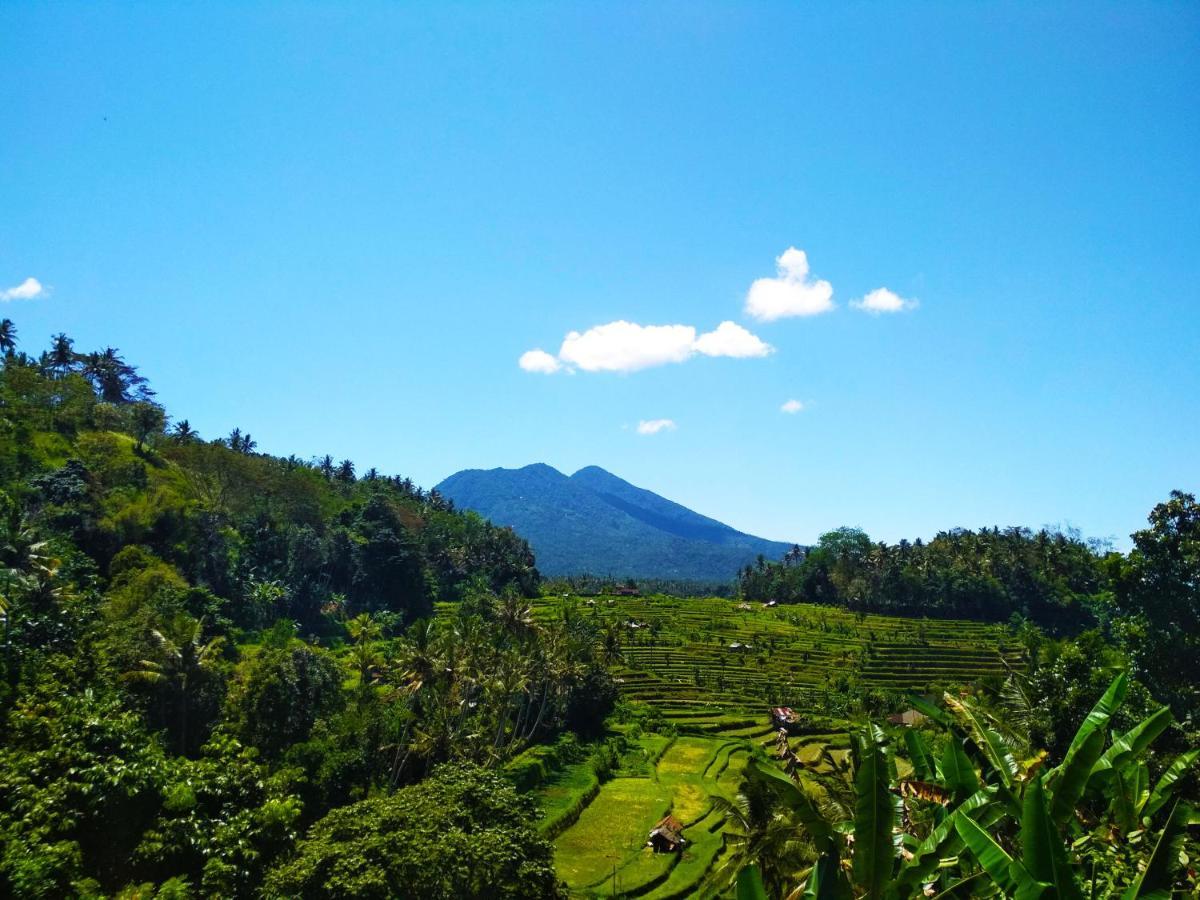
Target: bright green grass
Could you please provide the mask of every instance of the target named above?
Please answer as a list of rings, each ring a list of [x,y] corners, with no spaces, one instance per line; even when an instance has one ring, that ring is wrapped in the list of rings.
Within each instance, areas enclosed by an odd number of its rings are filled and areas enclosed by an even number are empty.
[[[539,827],[543,834],[556,831],[564,817],[570,816],[589,794],[597,788],[597,779],[590,763],[584,762],[565,767],[540,787],[536,794],[538,802],[543,814]]]
[[[619,777],[601,786],[600,792],[572,826],[566,829],[556,840],[556,867],[576,896],[611,896],[615,884],[617,892],[661,899],[688,896],[703,884],[723,846],[721,819],[711,810],[714,796],[734,797],[750,750],[746,743],[725,738],[688,735],[672,740],[654,766],[651,778]],[[650,828],[669,811],[684,824],[689,844],[681,854],[656,854],[643,847]],[[657,746],[656,735],[643,735],[642,743]]]
[[[561,834],[556,841],[556,867],[559,875],[574,891],[594,886],[611,876],[614,867],[621,868],[639,858],[649,831],[667,811],[672,798],[671,788],[653,779],[639,778],[616,778],[603,785],[599,794],[584,810],[576,823]]]

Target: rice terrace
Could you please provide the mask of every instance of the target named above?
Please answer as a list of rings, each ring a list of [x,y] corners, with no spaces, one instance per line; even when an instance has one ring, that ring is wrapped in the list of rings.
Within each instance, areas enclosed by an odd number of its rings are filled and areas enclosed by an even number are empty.
[[[770,709],[784,705],[796,713],[787,741],[811,777],[828,776],[845,763],[849,750],[848,721],[829,714],[854,686],[887,693],[899,713],[903,690],[928,693],[969,687],[982,678],[1000,679],[1023,666],[1021,652],[1002,626],[951,620],[919,620],[857,614],[823,606],[752,603],[726,599],[604,594],[593,596],[545,596],[534,602],[533,612],[542,621],[568,614],[595,620],[605,637],[609,664],[634,722],[614,726],[628,747],[608,781],[599,783],[589,762],[557,762],[539,767],[537,794],[545,815],[543,830],[555,839],[557,871],[577,896],[675,898],[716,890],[715,873],[726,850],[726,817],[714,800],[734,802],[746,760],[757,750],[778,754],[777,727]],[[657,853],[647,846],[647,834],[668,813],[682,824],[686,845],[680,853]],[[552,755],[536,749],[512,764],[516,770]]]

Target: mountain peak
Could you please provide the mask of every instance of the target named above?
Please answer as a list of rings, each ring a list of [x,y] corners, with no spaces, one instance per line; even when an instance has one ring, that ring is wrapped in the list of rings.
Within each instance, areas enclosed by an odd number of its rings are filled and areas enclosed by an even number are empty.
[[[714,581],[731,581],[739,569],[760,555],[779,559],[791,545],[754,537],[630,483],[600,467],[589,464],[568,477],[543,462],[516,469],[469,470],[450,476],[436,488],[462,508],[472,509],[497,524],[511,526],[531,543],[540,571],[549,575],[584,574]]]

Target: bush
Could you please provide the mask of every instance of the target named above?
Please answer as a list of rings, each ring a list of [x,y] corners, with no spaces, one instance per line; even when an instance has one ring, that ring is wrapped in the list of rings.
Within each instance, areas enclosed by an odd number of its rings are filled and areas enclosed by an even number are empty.
[[[420,900],[491,900],[535,900],[562,897],[554,872],[552,846],[531,827],[538,813],[532,799],[519,795],[504,776],[466,763],[441,766],[426,780],[385,797],[370,799],[334,811],[314,825],[293,859],[275,868],[269,875],[263,892],[266,898],[388,898]]]

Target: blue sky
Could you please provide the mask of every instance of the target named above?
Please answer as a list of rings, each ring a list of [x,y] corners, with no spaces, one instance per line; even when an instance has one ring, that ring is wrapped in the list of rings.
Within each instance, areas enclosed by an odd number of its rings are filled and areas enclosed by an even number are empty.
[[[1193,4],[1049,5],[545,4],[47,4],[10,1],[0,7],[0,290],[37,278],[44,295],[2,303],[30,352],[63,329],[83,348],[116,345],[150,377],[166,407],[211,438],[240,425],[268,452],[345,457],[431,485],[460,468],[549,463],[567,472],[592,463],[755,534],[804,542],[841,523],[863,526],[877,539],[928,536],[947,526],[1072,523],[1090,535],[1124,538],[1172,488],[1200,489],[1200,8]],[[749,314],[748,293],[791,247],[806,254],[808,275],[766,287]],[[917,307],[873,314],[852,305],[880,287]],[[523,371],[517,359],[538,347],[553,374]],[[619,321],[687,330],[591,329]],[[675,424],[639,435],[639,423],[665,419]],[[684,361],[614,372],[667,357]]]

